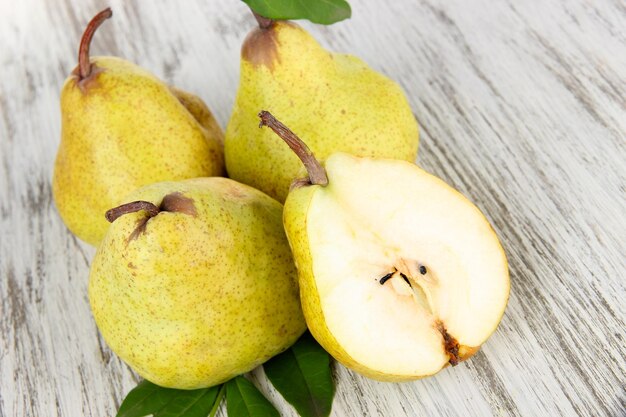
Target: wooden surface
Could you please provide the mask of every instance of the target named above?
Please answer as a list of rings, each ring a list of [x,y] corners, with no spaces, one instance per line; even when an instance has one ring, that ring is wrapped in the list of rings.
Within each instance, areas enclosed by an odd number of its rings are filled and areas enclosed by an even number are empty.
[[[329,49],[354,53],[403,85],[422,130],[418,163],[458,188],[486,212],[502,240],[509,259],[512,284],[509,306],[498,330],[474,359],[425,380],[402,384],[375,383],[336,365],[338,389],[333,411],[334,416],[626,416],[626,311],[626,5],[619,0],[524,1],[506,0],[398,0],[391,2],[353,0],[353,19],[330,27],[303,24]],[[71,236],[59,218],[51,196],[51,170],[60,135],[59,92],[63,81],[74,66],[79,35],[90,16],[110,3],[93,0],[0,0],[0,416],[113,416],[122,398],[138,379],[105,347],[90,314],[86,292],[89,263],[95,251]],[[225,127],[237,88],[239,46],[254,23],[245,6],[236,0],[150,1],[111,1],[115,16],[96,34],[92,53],[117,55],[138,63],[169,82],[201,95]],[[286,416],[295,414],[264,382],[259,370],[253,376]]]

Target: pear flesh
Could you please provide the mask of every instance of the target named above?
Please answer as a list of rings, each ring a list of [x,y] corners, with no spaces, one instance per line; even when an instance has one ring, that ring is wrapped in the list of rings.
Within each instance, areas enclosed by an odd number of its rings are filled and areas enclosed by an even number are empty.
[[[395,82],[370,68],[360,59],[351,55],[329,53],[312,36],[299,26],[290,22],[277,21],[252,31],[245,41],[242,48],[240,85],[225,136],[225,158],[229,177],[252,186],[283,202],[288,194],[291,181],[300,176],[301,164],[297,157],[273,133],[258,128],[257,112],[261,109],[267,109],[283,120],[290,120],[290,127],[303,138],[316,156],[322,160],[335,152],[344,152],[360,156],[401,159],[412,162],[416,159],[419,137],[418,126],[404,93]]]
[[[356,157],[339,153],[329,157],[325,164],[329,186],[311,185],[293,189],[285,203],[284,222],[299,270],[302,304],[308,325],[315,338],[340,362],[372,378],[393,381],[408,380],[434,374],[449,363],[454,364],[472,355],[496,328],[503,314],[508,299],[509,283],[506,257],[495,233],[481,212],[467,199],[444,182],[408,162]]]
[[[296,271],[282,224],[282,205],[259,191],[225,178],[213,177],[174,182],[157,183],[137,190],[125,200],[143,209],[124,214],[111,210],[107,213],[113,221],[92,263],[89,285],[89,298],[93,314],[102,336],[112,350],[144,378],[163,387],[193,389],[212,386],[249,371],[290,346],[306,329],[299,299]]]

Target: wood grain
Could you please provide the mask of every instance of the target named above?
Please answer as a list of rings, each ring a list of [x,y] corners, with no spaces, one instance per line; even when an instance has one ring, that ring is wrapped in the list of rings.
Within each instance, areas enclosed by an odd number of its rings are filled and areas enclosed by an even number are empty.
[[[353,1],[353,19],[330,27],[303,25],[331,50],[352,52],[403,85],[422,129],[419,164],[461,190],[488,214],[505,246],[510,263],[512,290],[508,308],[500,328],[473,359],[432,378],[405,384],[377,383],[335,366],[338,387],[333,416],[626,416],[626,279],[626,5],[616,0],[525,1],[401,0],[391,2]],[[60,131],[58,96],[63,80],[76,64],[76,51],[82,27],[95,12],[110,4],[103,1],[1,0],[0,15],[0,416],[113,416],[121,400],[138,379],[102,342],[90,314],[86,292],[89,262],[95,251],[68,234],[57,213],[50,192],[51,171]],[[230,0],[136,2],[110,1],[115,15],[96,35],[93,53],[118,55],[142,65],[167,81],[201,95],[225,127],[238,85],[239,47],[253,20],[242,3]],[[285,416],[296,414],[265,382],[260,369],[252,377]]]

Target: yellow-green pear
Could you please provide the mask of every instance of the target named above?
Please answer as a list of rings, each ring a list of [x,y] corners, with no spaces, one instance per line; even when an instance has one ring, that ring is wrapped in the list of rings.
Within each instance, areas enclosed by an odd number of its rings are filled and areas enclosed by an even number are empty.
[[[124,197],[138,187],[160,181],[222,175],[224,171],[223,150],[223,133],[205,104],[197,97],[167,85],[145,70],[127,61],[113,57],[89,57],[89,45],[96,28],[112,14],[109,8],[100,13],[89,23],[81,41],[78,66],[65,82],[61,94],[62,136],[54,168],[53,191],[56,205],[62,218],[69,229],[81,239],[96,246],[103,238],[108,226],[103,214],[108,209],[119,204]]]
[[[506,256],[494,231],[480,210],[465,197],[441,180],[406,161],[357,157],[343,153],[333,153],[321,166],[302,141],[268,113],[262,112],[262,122],[280,134],[303,160],[309,174],[307,179],[295,182],[285,204],[283,221],[298,270],[301,300],[308,327],[319,343],[341,363],[368,377],[385,381],[405,381],[434,374],[449,364],[454,365],[474,354],[495,330],[502,317],[508,298],[510,286]]]
[[[192,389],[213,386],[252,369],[289,347],[306,329],[299,300],[296,271],[282,224],[282,205],[260,191],[226,178],[213,177],[153,184],[139,189],[126,198],[127,203],[108,211],[106,216],[112,223],[93,260],[89,283],[89,299],[96,324],[109,347],[141,376],[160,386],[183,389]]]
[[[285,21],[274,21],[258,18],[260,26],[252,31],[245,40],[241,51],[240,82],[231,118],[226,129],[225,142],[226,167],[229,177],[258,188],[282,202],[286,198],[290,184],[301,168],[298,158],[281,143],[280,139],[263,130],[259,130],[256,115],[260,109],[267,109],[277,116],[290,121],[290,126],[308,140],[308,145],[319,158],[324,159],[335,152],[344,152],[359,156],[400,159],[415,162],[418,146],[418,126],[403,92],[395,82],[370,68],[362,60],[350,55],[331,53],[321,47],[315,39],[298,25]]]

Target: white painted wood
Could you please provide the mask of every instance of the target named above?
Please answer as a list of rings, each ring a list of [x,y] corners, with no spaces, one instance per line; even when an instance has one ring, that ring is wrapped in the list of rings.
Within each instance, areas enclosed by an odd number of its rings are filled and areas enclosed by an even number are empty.
[[[338,389],[333,414],[337,416],[626,416],[625,314],[626,174],[626,5],[618,0],[523,1],[507,0],[399,0],[391,2],[353,0],[353,19],[330,27],[303,25],[332,50],[352,52],[402,84],[422,128],[419,163],[461,190],[488,214],[504,244],[510,262],[512,285],[509,307],[499,329],[474,359],[427,379],[401,385],[372,382],[336,365]],[[113,416],[122,398],[138,379],[104,346],[91,317],[86,294],[88,267],[94,251],[71,236],[60,221],[51,197],[50,179],[60,128],[58,97],[63,80],[74,66],[78,38],[88,18],[108,4],[103,1],[38,0],[0,1],[0,416]],[[116,0],[110,2],[116,16],[97,33],[92,52],[118,55],[142,65],[169,82],[200,95],[225,126],[237,88],[239,46],[253,22],[242,2],[230,0],[135,2]],[[295,414],[264,381],[260,370],[253,377],[285,416]]]

